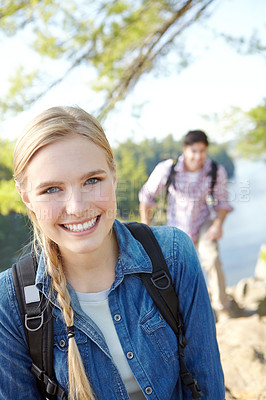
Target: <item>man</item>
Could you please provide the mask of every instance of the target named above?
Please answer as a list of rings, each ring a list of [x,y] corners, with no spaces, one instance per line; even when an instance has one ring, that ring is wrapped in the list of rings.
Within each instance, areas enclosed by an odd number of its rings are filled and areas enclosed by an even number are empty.
[[[207,274],[212,306],[215,312],[217,319],[224,314],[230,315],[230,310],[232,302],[225,292],[225,280],[219,255],[218,241],[222,236],[223,224],[227,214],[233,210],[228,201],[226,171],[220,164],[217,169],[215,183],[213,190],[213,196],[210,201],[212,174],[213,165],[211,160],[207,158],[208,138],[203,131],[197,130],[187,132],[184,141],[183,153],[178,159],[177,163],[173,166],[173,160],[169,159],[158,164],[139,193],[141,221],[149,225],[153,209],[156,205],[155,198],[166,190],[168,199],[167,216],[167,224],[181,229],[189,235],[197,248],[200,260]],[[169,174],[171,178],[169,183]]]

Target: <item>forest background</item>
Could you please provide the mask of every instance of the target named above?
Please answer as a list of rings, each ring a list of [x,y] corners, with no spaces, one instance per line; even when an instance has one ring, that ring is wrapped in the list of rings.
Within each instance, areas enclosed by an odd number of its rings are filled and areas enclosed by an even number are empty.
[[[69,0],[63,3],[58,0],[31,0],[27,2],[4,0],[0,6],[0,38],[9,44],[11,40],[16,39],[18,53],[15,67],[10,69],[8,77],[1,86],[0,101],[0,111],[3,122],[0,143],[0,269],[10,266],[28,240],[30,235],[24,207],[15,190],[12,175],[12,155],[14,140],[5,135],[5,123],[19,115],[34,113],[46,95],[57,87],[75,71],[86,76],[87,89],[80,91],[80,100],[74,102],[92,111],[106,125],[110,117],[140,84],[144,76],[155,74],[155,80],[174,68],[177,75],[194,61],[185,45],[195,33],[195,25],[207,26],[206,22],[226,0],[178,0],[98,1]],[[181,141],[176,139],[176,135],[168,131],[162,139],[154,138],[135,141],[131,138],[116,144],[114,150],[118,172],[118,218],[123,219],[138,219],[138,191],[156,164],[161,160],[175,157],[183,151]],[[205,116],[219,128],[210,148],[210,156],[224,165],[230,179],[234,172],[234,157],[242,155],[257,158],[265,158],[266,144],[266,99],[262,98],[260,103],[245,111],[233,106],[226,115],[218,114]],[[262,31],[255,30],[248,36],[242,35],[241,28],[235,37],[225,32],[212,32],[213,37],[218,35],[237,52],[247,56],[255,54],[265,60],[266,48]],[[145,105],[140,97],[132,112],[137,120],[141,120]],[[235,132],[234,141],[224,142],[221,131]],[[23,41],[28,47],[20,57],[19,47]],[[8,58],[2,57],[3,67],[10,65]],[[239,3],[249,3],[255,8],[253,0],[245,0]],[[239,7],[239,19],[241,16],[241,7]],[[91,91],[98,94],[94,98]],[[54,105],[50,99],[49,106]]]
[[[117,165],[118,182],[117,193],[117,198],[118,208],[117,217],[121,220],[139,220],[138,205],[138,193],[140,189],[157,163],[162,160],[170,158],[175,159],[182,151],[182,142],[174,140],[171,134],[161,141],[155,139],[145,140],[138,144],[129,139],[114,149],[114,154]],[[30,241],[30,224],[26,215],[26,209],[14,187],[14,182],[12,172],[12,159],[14,142],[6,140],[0,140],[0,233],[0,271],[10,266],[18,256],[30,249],[27,245]],[[226,150],[226,146],[216,145],[210,145],[209,153],[215,161],[224,165],[230,178],[234,173],[234,165],[232,160]],[[164,211],[162,211],[157,219],[154,223],[158,224],[165,222]],[[159,210],[163,210],[164,202],[162,198],[162,206]]]

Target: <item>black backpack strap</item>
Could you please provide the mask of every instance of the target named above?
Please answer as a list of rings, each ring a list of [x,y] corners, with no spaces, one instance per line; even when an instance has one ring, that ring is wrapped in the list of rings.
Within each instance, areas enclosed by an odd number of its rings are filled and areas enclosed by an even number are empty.
[[[210,196],[214,197],[214,187],[216,183],[217,179],[217,173],[218,167],[217,163],[213,160],[211,160],[211,167],[207,175],[211,177],[211,182],[210,186],[209,191]]]
[[[211,161],[211,169],[208,175],[211,176],[211,181],[210,192],[213,197],[214,187],[216,183],[217,177],[217,172],[218,166],[216,162],[212,160]]]
[[[217,173],[218,167],[217,163],[213,160],[211,160],[211,166],[210,170],[207,175],[211,177],[211,182],[208,195],[207,196],[206,200],[209,205],[215,205],[216,201],[214,195],[214,189],[217,179]],[[174,160],[173,161],[166,183],[165,186],[165,194],[164,203],[166,209],[170,185],[173,184],[174,186],[174,178],[176,171],[175,172],[175,167],[178,161],[178,158]]]
[[[217,177],[217,172],[218,166],[216,162],[212,160],[211,161],[211,167],[207,175],[211,177],[211,182],[208,193],[206,197],[206,202],[209,206],[213,206],[217,205],[217,200],[214,195],[214,187],[216,183]]]
[[[150,274],[141,274],[142,280],[148,292],[165,319],[176,335],[178,340],[178,348],[180,367],[180,374],[182,381],[191,391],[193,399],[201,398],[203,395],[198,386],[196,381],[188,370],[184,361],[184,349],[187,343],[184,333],[184,327],[181,314],[179,308],[179,304],[177,296],[172,283],[172,279],[167,265],[161,249],[152,231],[147,225],[134,222],[130,222],[125,224],[132,234],[143,246],[150,258],[153,266],[153,272]]]
[[[53,365],[53,323],[51,305],[39,291],[35,285],[35,280],[37,265],[37,260],[33,254],[27,254],[18,261],[12,268],[12,272],[15,289],[20,312],[32,362],[31,371],[36,376],[38,389],[43,399],[57,400],[57,395],[63,399],[67,399],[66,393],[59,385],[54,378]]]
[[[175,167],[178,161],[178,158],[174,160],[173,161],[167,180],[165,184],[165,197],[164,202],[166,207],[169,192],[169,188],[172,183],[174,184],[175,169]]]

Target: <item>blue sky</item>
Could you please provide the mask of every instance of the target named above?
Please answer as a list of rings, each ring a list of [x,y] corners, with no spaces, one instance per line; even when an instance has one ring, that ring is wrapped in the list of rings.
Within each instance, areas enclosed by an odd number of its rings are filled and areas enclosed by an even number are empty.
[[[103,124],[111,144],[115,145],[129,138],[139,141],[144,138],[153,138],[162,139],[171,132],[179,140],[189,129],[204,129],[213,140],[222,141],[233,137],[232,131],[225,129],[222,121],[210,121],[202,116],[206,115],[211,116],[215,114],[222,115],[229,111],[231,107],[238,107],[246,111],[258,105],[266,95],[266,56],[241,56],[221,38],[213,36],[213,30],[237,36],[250,36],[255,29],[265,38],[266,26],[266,0],[218,0],[211,18],[187,32],[183,39],[194,61],[185,69],[180,72],[175,66],[174,54],[167,57],[166,62],[169,71],[168,76],[150,74],[143,77],[124,103],[119,104]],[[27,123],[31,118],[44,109],[56,105],[68,105],[77,104],[91,112],[99,102],[99,95],[92,92],[86,84],[88,74],[85,68],[72,73],[65,82],[54,89],[28,111],[7,120],[0,127],[0,136],[14,139],[20,132],[21,127]],[[0,82],[1,92],[5,90],[6,84],[10,71],[18,64],[31,57],[33,65],[36,59],[27,49],[19,37],[2,41],[0,47],[2,60]],[[133,117],[139,105],[143,105],[137,119]],[[47,63],[47,68],[55,68]]]

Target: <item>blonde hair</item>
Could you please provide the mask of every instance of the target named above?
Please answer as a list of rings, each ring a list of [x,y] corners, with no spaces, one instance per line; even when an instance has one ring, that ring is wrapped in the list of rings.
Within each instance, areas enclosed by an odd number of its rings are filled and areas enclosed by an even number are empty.
[[[35,118],[26,128],[23,134],[18,138],[14,152],[14,177],[17,184],[22,189],[27,179],[26,169],[32,158],[37,151],[47,145],[73,135],[82,135],[105,151],[108,164],[111,169],[114,169],[114,163],[112,151],[104,132],[101,126],[97,120],[79,107],[54,107],[45,111]],[[47,271],[51,277],[52,287],[56,290],[58,302],[62,308],[63,317],[68,328],[74,324],[74,313],[71,306],[70,297],[66,284],[66,280],[58,246],[49,237],[45,236],[41,230],[34,212],[28,210],[29,217],[33,225],[35,249],[43,248],[46,259],[46,265]],[[85,372],[82,360],[74,337],[70,335],[69,339],[68,356],[69,386],[69,399],[78,400],[93,400],[94,396]]]

